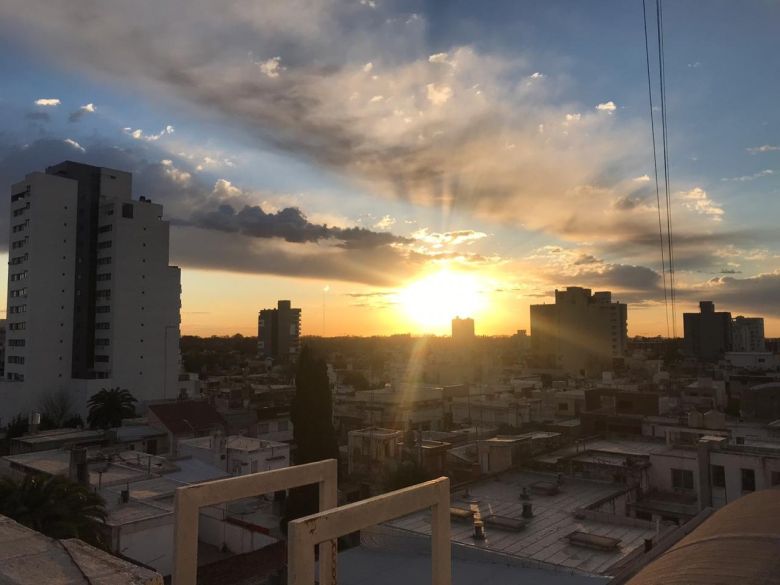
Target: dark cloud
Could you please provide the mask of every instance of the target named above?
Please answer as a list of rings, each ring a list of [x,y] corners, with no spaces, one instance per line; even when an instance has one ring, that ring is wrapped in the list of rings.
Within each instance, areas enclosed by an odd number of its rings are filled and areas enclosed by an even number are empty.
[[[238,212],[230,205],[224,203],[209,211],[193,213],[190,219],[184,223],[204,228],[236,233],[259,238],[280,238],[288,242],[298,243],[315,242],[322,240],[337,240],[341,247],[354,249],[378,247],[396,243],[408,243],[412,240],[385,232],[376,232],[360,227],[343,228],[311,223],[300,209],[293,207],[285,208],[276,212],[266,212],[258,205],[246,205]]]
[[[260,206],[235,203],[250,199],[253,194],[231,186],[228,190],[205,182],[185,160],[173,158],[154,145],[126,138],[119,146],[100,140],[82,142],[86,153],[75,150],[61,140],[49,139],[35,141],[28,146],[6,146],[0,153],[0,184],[8,185],[22,180],[27,173],[44,170],[48,166],[67,160],[132,171],[135,196],[144,195],[164,205],[165,213],[172,223],[172,259],[186,266],[256,273],[332,278],[356,282],[385,285],[393,284],[418,269],[417,259],[410,260],[408,252],[393,245],[412,241],[386,232],[377,232],[357,227],[334,227],[310,222],[301,209],[291,207],[275,212],[265,212]],[[0,206],[0,248],[7,245],[8,206]]]
[[[51,117],[49,113],[40,111],[33,111],[25,113],[25,119],[33,121],[44,122],[51,122]]]
[[[747,278],[737,278],[730,276],[722,276],[713,278],[703,285],[680,291],[678,295],[692,302],[697,302],[701,300],[712,300],[720,305],[720,309],[734,313],[739,312],[751,315],[762,316],[780,317],[780,272],[774,272]]]

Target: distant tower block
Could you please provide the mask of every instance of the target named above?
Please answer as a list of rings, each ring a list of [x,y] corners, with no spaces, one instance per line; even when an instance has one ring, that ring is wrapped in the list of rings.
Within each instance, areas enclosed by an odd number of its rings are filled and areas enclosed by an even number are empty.
[[[475,337],[475,329],[474,320],[471,318],[465,318],[455,317],[451,323],[451,333],[453,341],[460,344],[463,343],[469,343],[473,341]]]
[[[297,362],[300,349],[300,338],[301,308],[291,308],[291,300],[279,300],[276,309],[263,309],[259,312],[258,323],[258,353],[260,357],[273,359],[274,362],[280,364]]]

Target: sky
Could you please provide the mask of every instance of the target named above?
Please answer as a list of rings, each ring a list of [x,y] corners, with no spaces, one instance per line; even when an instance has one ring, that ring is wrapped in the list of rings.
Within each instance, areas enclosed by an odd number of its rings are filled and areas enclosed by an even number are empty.
[[[132,171],[135,193],[162,203],[171,226],[171,262],[182,267],[182,332],[190,335],[256,334],[257,311],[283,298],[302,308],[304,335],[380,335],[396,333],[447,333],[451,316],[474,316],[478,334],[501,335],[529,328],[529,304],[551,302],[556,288],[576,286],[613,291],[613,299],[628,303],[630,335],[667,335],[670,331],[661,260],[641,0],[539,1],[287,0],[68,0],[4,0],[0,10],[0,185],[10,185],[29,173],[66,159]],[[767,335],[780,336],[780,127],[779,2],[773,1],[690,0],[663,4],[669,168],[677,299],[675,329],[682,333],[682,314],[706,299],[735,314],[766,317]],[[651,41],[651,74],[658,122],[657,51]],[[0,241],[7,251],[8,207],[0,209]],[[648,0],[649,30],[655,31],[655,3]]]

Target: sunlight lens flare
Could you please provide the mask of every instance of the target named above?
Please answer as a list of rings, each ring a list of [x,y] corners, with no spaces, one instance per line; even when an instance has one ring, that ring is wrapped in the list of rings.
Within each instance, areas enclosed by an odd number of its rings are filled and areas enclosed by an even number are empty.
[[[488,304],[480,278],[474,275],[446,270],[442,271],[427,276],[411,284],[401,291],[399,295],[400,303],[408,317],[426,332],[444,333],[449,330],[451,320],[455,317],[474,317]]]

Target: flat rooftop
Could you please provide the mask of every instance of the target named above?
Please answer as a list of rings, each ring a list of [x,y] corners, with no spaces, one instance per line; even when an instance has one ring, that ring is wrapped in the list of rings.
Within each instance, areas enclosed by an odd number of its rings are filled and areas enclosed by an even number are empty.
[[[644,545],[644,540],[656,536],[655,528],[649,523],[639,522],[615,516],[615,522],[577,518],[573,512],[623,492],[615,484],[567,478],[557,495],[531,495],[534,515],[520,531],[503,530],[487,524],[486,528],[487,538],[483,541],[473,540],[473,523],[453,521],[451,527],[451,538],[454,542],[537,562],[541,566],[556,566],[593,575],[609,575],[609,569],[631,552]],[[464,497],[462,493],[453,493],[451,505],[455,507],[477,509],[483,518],[491,514],[521,520],[523,501],[520,497],[523,488],[535,483],[556,481],[554,475],[522,471],[505,473],[492,479],[469,485],[469,497]],[[425,535],[431,535],[430,512],[424,511],[388,522],[389,526]],[[612,550],[599,550],[570,544],[567,536],[576,531],[620,540],[618,546]]]

